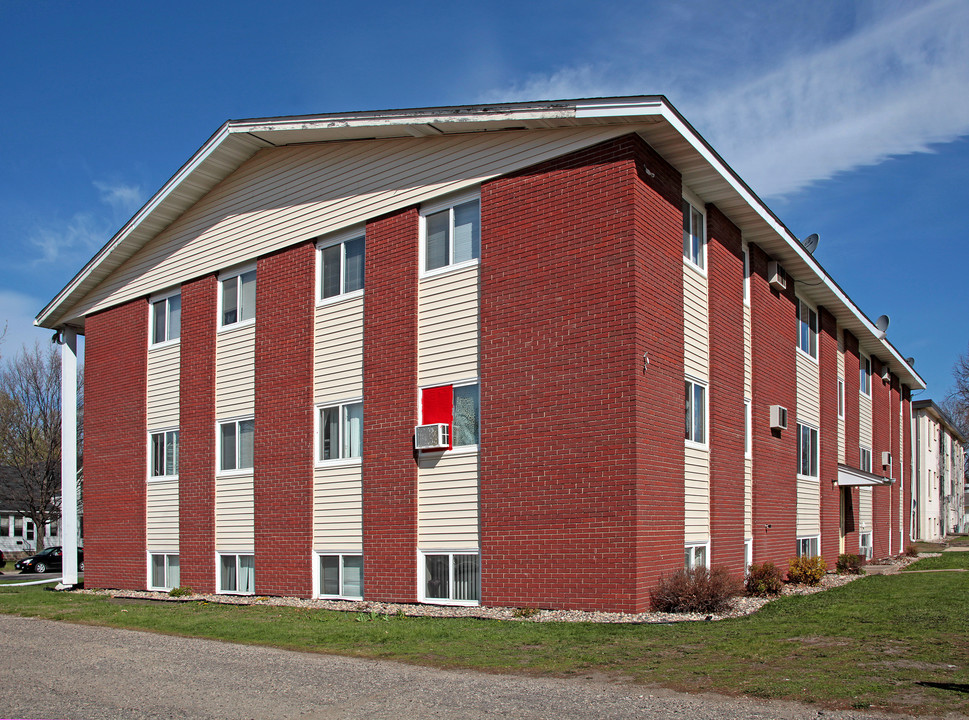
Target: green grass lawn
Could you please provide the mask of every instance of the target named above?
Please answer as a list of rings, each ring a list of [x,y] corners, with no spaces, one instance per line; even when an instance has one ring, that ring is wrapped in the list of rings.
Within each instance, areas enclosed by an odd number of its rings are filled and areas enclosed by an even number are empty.
[[[824,593],[779,599],[752,616],[734,620],[663,625],[611,625],[388,617],[266,606],[234,606],[203,603],[138,603],[72,593],[57,593],[35,587],[0,589],[0,612],[67,621],[273,646],[305,651],[387,659],[432,666],[560,676],[611,676],[674,688],[806,701],[828,706],[862,708],[877,707],[910,712],[951,712],[969,714],[969,573],[935,573],[867,577]]]
[[[964,569],[969,570],[969,552],[959,551],[961,552],[944,552],[937,557],[923,558],[902,569],[905,571],[947,569]]]

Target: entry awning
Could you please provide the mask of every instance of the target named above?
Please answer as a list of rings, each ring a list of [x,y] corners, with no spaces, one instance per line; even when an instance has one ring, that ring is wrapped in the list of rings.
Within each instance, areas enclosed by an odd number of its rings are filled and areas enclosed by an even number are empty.
[[[838,486],[872,486],[889,485],[895,482],[894,479],[873,474],[862,470],[839,464],[838,467],[838,474],[836,482]]]

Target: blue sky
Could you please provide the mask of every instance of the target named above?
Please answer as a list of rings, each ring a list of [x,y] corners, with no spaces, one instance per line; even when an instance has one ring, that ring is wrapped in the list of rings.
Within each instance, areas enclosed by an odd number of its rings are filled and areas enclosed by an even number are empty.
[[[360,5],[322,1],[117,3],[0,0],[0,92],[4,141],[0,156],[0,319],[9,330],[0,352],[8,356],[26,341],[50,336],[29,326],[33,316],[226,119],[325,112],[629,94],[664,94],[798,236],[821,233],[817,257],[868,316],[891,315],[890,338],[929,383],[928,395],[940,401],[951,386],[951,367],[969,341],[963,314],[969,295],[963,276],[965,211],[969,206],[969,4],[960,0],[849,2],[611,2],[368,3]]]

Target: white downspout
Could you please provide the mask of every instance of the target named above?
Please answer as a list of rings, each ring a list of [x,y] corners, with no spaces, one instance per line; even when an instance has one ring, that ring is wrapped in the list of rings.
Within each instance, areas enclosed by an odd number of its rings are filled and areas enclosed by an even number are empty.
[[[70,327],[64,327],[61,332],[61,410],[62,414],[61,435],[61,508],[62,540],[62,586],[68,588],[76,586],[78,581],[77,547],[78,543],[77,488],[77,338],[76,331]]]

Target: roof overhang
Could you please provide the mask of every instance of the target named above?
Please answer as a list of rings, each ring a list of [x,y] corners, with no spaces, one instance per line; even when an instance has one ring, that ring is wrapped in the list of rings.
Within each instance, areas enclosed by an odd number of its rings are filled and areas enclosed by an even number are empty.
[[[840,487],[852,487],[859,486],[864,487],[890,485],[894,483],[896,479],[877,475],[844,465],[839,464],[836,484]]]
[[[434,137],[472,133],[628,125],[682,173],[683,182],[708,202],[713,203],[753,242],[781,263],[796,282],[804,283],[805,298],[827,308],[856,337],[863,352],[878,356],[905,384],[914,389],[925,388],[924,381],[787,228],[663,96],[622,97],[376,111],[227,121],[36,316],[35,325],[53,329],[70,324],[83,333],[84,318],[71,313],[78,302],[142,247],[261,149],[304,144],[410,137]]]

